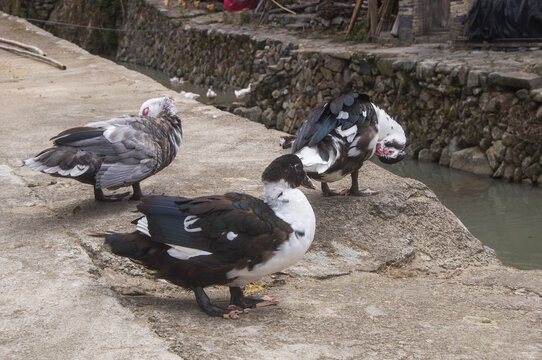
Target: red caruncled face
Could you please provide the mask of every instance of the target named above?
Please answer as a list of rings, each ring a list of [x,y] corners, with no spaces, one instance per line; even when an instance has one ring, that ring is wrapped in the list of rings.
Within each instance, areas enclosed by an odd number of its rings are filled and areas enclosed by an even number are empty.
[[[381,143],[377,143],[375,153],[378,156],[387,155],[385,156],[390,156],[394,154],[394,151],[389,149],[389,148],[384,147],[383,148]]]

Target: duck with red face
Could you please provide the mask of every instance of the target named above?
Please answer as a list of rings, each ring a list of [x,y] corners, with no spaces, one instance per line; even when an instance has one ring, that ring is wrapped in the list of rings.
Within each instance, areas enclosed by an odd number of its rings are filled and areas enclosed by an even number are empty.
[[[402,160],[405,156],[406,137],[404,131],[400,125],[382,109],[372,103],[368,95],[361,93],[351,93],[324,104],[314,109],[303,124],[295,141],[292,146],[292,152],[300,158],[309,177],[322,182],[322,189],[324,196],[344,195],[363,196],[376,193],[359,190],[358,181],[358,172],[364,162],[375,154],[382,162],[390,164]],[[352,181],[351,187],[338,193],[333,191],[329,188],[328,183],[340,180],[350,174]]]

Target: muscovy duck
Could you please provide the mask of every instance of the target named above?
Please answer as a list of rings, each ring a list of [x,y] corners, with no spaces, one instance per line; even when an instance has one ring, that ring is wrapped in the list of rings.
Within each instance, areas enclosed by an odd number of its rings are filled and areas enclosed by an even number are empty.
[[[264,201],[250,195],[239,193],[191,198],[159,196],[144,197],[137,209],[145,215],[133,222],[138,225],[134,233],[111,233],[93,235],[105,238],[113,253],[129,258],[155,271],[157,278],[164,279],[176,285],[193,290],[199,307],[209,315],[237,319],[240,309],[277,304],[270,298],[245,297],[241,287],[264,276],[280,271],[300,260],[311,244],[315,234],[315,216],[312,208],[306,197],[297,187],[301,185],[312,188],[316,188],[308,178],[298,157],[288,153],[276,159],[263,171]],[[212,285],[228,285],[230,289],[230,307],[226,309],[212,304],[202,288]]]
[[[81,182],[94,185],[95,201],[117,201],[125,197],[130,193],[104,195],[103,189],[113,189],[131,185],[133,189],[132,200],[139,200],[142,196],[140,181],[156,173],[170,164],[177,154],[182,139],[182,126],[173,101],[167,97],[149,99],[143,103],[138,116],[124,115],[110,120],[89,123],[82,127],[77,127],[66,130],[51,139],[56,147],[46,149],[33,158],[25,160],[24,164],[35,170],[55,176],[72,178]]]
[[[406,137],[402,127],[383,110],[371,103],[368,95],[361,93],[351,93],[342,96],[328,103],[323,104],[313,110],[302,125],[297,137],[292,146],[292,153],[296,154],[301,159],[309,177],[322,182],[322,191],[325,196],[340,195],[330,189],[327,183],[338,181],[350,173],[352,180],[351,188],[339,194],[359,196],[368,195],[358,189],[358,173],[363,163],[374,154],[382,161],[386,163],[394,163],[402,160],[405,156]]]

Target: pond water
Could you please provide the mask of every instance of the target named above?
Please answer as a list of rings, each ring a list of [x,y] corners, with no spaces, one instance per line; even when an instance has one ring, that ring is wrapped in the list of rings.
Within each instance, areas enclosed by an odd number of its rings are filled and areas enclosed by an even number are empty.
[[[417,179],[433,190],[443,204],[455,213],[472,234],[489,247],[495,250],[499,258],[504,264],[522,269],[542,269],[542,189],[524,185],[512,184],[455,170],[432,163],[421,162],[411,159],[406,159],[394,165],[387,165],[375,160],[376,164],[400,176]],[[207,89],[185,82],[171,82],[169,77],[162,72],[135,65],[122,63],[126,67],[144,74],[168,87],[177,91],[189,91],[201,95],[197,100],[205,104],[228,106],[236,100],[233,90],[224,92],[216,90],[217,96],[213,101],[205,96]]]
[[[378,165],[398,175],[416,179],[424,183],[435,192],[441,202],[452,211],[458,217],[474,236],[481,240],[484,244],[495,250],[500,260],[507,265],[522,269],[542,269],[542,189],[531,186],[509,183],[440,166],[434,163],[422,162],[411,159],[406,159],[394,165],[386,165],[377,160]]]
[[[208,88],[203,88],[185,81],[171,81],[170,77],[165,73],[138,65],[127,63],[121,63],[120,64],[129,69],[137,71],[146,75],[165,86],[178,92],[182,91],[194,93],[200,95],[196,100],[203,103],[216,106],[228,106],[232,104],[232,102],[238,101],[235,96],[233,90],[227,91],[221,91],[217,89],[212,89],[217,95],[215,99],[209,99],[206,95]]]

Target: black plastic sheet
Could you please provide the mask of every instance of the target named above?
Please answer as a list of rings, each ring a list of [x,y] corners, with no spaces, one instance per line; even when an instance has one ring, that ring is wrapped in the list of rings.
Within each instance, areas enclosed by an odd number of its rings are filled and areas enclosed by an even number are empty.
[[[468,25],[467,36],[469,40],[488,40],[511,39],[525,39],[542,38],[542,0],[476,0],[468,15],[467,24]]]

